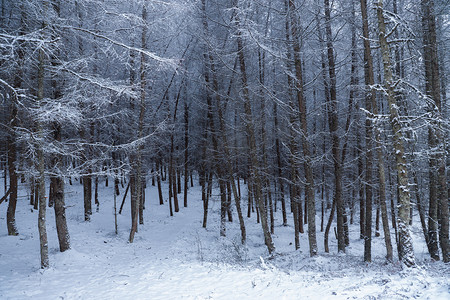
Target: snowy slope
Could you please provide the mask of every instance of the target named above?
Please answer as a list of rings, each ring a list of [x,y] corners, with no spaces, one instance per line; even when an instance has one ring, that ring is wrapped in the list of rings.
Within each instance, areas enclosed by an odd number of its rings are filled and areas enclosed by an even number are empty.
[[[301,235],[301,250],[295,251],[293,245],[293,226],[276,226],[274,239],[277,252],[273,257],[269,257],[264,246],[261,228],[254,217],[250,219],[245,218],[248,234],[247,246],[240,245],[239,228],[236,215],[233,223],[227,223],[227,237],[219,237],[218,219],[220,207],[217,197],[211,201],[207,230],[201,228],[202,206],[199,187],[190,188],[188,208],[182,208],[170,218],[168,205],[159,206],[156,188],[148,185],[145,215],[145,225],[141,226],[133,244],[127,243],[130,223],[129,198],[119,219],[119,235],[114,234],[113,189],[100,183],[100,211],[93,214],[91,222],[86,223],[83,219],[82,186],[75,182],[73,186],[66,185],[66,195],[67,213],[72,249],[64,253],[59,253],[58,248],[53,209],[47,209],[47,223],[51,267],[47,270],[39,269],[39,242],[37,228],[37,211],[33,211],[27,203],[26,191],[21,190],[16,216],[20,236],[6,236],[6,203],[0,204],[0,299],[352,299],[450,299],[450,267],[440,262],[430,262],[418,227],[413,227],[415,247],[419,267],[411,270],[402,270],[398,263],[386,264],[384,260],[383,237],[374,238],[373,251],[374,262],[368,265],[362,261],[363,243],[359,238],[358,225],[351,227],[351,244],[346,254],[336,254],[337,248],[335,239],[330,234],[330,255],[323,252],[323,234],[318,234],[320,256],[310,259],[306,233]],[[281,211],[276,214],[277,224],[281,223]]]

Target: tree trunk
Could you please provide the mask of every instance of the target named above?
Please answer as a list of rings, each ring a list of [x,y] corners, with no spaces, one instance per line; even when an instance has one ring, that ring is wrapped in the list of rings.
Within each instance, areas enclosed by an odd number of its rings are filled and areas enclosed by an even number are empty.
[[[7,168],[9,173],[9,189],[10,193],[7,211],[7,225],[8,235],[18,235],[15,216],[18,192],[18,183],[16,167],[17,161],[16,132],[18,122],[17,117],[18,111],[17,107],[18,103],[17,95],[15,93],[11,99],[11,109],[8,122],[10,127],[9,133],[7,139],[7,165],[5,162],[5,168],[4,172],[5,180],[5,191],[6,193],[7,173]],[[14,87],[19,89],[22,85],[24,67],[23,69],[24,53],[23,46],[20,41],[17,49],[18,61],[18,65],[15,71],[14,82]],[[26,13],[22,3],[20,6],[21,13],[19,35],[24,35],[25,31]]]
[[[62,253],[70,248],[70,239],[67,224],[65,208],[64,189],[64,179],[60,174],[51,178],[51,182],[53,187],[53,196],[56,226],[60,250]],[[54,139],[59,142],[61,142],[61,124],[54,124],[53,129]],[[62,164],[62,157],[57,153],[52,160],[52,165],[56,168]]]
[[[275,139],[275,143],[277,162],[277,166],[279,193],[280,199],[281,199],[283,226],[287,226],[287,222],[286,205],[285,197],[284,184],[282,175],[281,154],[280,148],[279,129],[278,121],[277,104],[278,103],[274,102],[274,109],[273,107],[274,113],[274,121]],[[277,201],[277,197],[276,200],[274,201]]]
[[[261,189],[261,179],[257,155],[256,140],[251,108],[250,97],[247,79],[246,66],[244,55],[242,35],[240,28],[240,20],[239,16],[236,16],[236,22],[238,29],[236,40],[237,40],[238,54],[243,90],[244,108],[246,131],[249,142],[249,148],[251,163],[250,169],[253,176],[252,177],[255,187],[255,202],[261,216],[261,223],[265,241],[269,254],[271,254],[275,249],[270,232],[267,220],[267,216],[264,207]]]
[[[94,202],[96,206],[96,212],[99,212],[99,207],[100,203],[99,205],[98,192],[98,176],[95,176],[94,185]]]
[[[40,245],[41,269],[49,268],[48,245],[46,226],[46,215],[45,180],[45,167],[43,147],[41,143],[37,142],[36,149],[37,147],[37,169],[39,174],[38,177],[39,201],[38,226]],[[38,74],[37,78],[38,82],[37,97],[39,106],[44,98],[44,66],[45,54],[43,49],[39,49],[38,53],[39,57],[38,70]],[[41,124],[38,120],[37,125],[37,131],[39,138],[43,138],[43,129]],[[44,2],[44,6],[48,6],[48,2]],[[44,21],[42,28],[46,26]]]
[[[384,162],[384,157],[381,138],[381,133],[379,128],[375,128],[375,139],[377,146],[378,175],[379,181],[379,197],[385,242],[387,254],[386,256],[387,260],[391,261],[393,257],[392,242],[391,242],[387,210],[386,201],[386,180]],[[370,46],[370,41],[368,25],[367,6],[365,0],[361,0],[361,7],[363,22],[364,50],[366,86],[373,86],[374,81],[373,61]],[[367,110],[375,115],[378,115],[378,108],[375,96],[375,91],[370,90],[366,96],[366,102]],[[372,129],[373,125],[369,118],[366,118],[366,139],[368,149],[372,149]],[[366,177],[366,181],[370,184],[371,174]],[[367,253],[368,262],[371,258],[371,254]],[[369,241],[367,242],[368,252],[370,251]],[[366,239],[372,239],[368,237],[369,231],[367,230]],[[366,190],[371,190],[371,187],[366,186]],[[370,172],[368,167],[367,172]],[[371,196],[371,191],[368,195]],[[377,212],[377,219],[378,217],[378,210]]]
[[[18,235],[18,232],[15,219],[15,214],[17,201],[18,187],[18,182],[16,170],[16,161],[17,153],[16,155],[15,134],[11,132],[12,138],[10,135],[8,138],[8,158],[9,180],[9,188],[10,192],[8,205],[7,212],[7,223],[8,235]],[[14,115],[14,111],[17,113],[14,103],[13,114]],[[15,121],[16,117],[13,117],[13,123],[18,123]]]
[[[415,266],[415,260],[409,225],[410,201],[409,180],[407,170],[407,165],[404,147],[404,138],[395,94],[389,45],[387,41],[383,4],[382,0],[378,0],[377,5],[377,14],[379,34],[379,40],[380,44],[384,70],[384,80],[389,108],[390,120],[394,135],[394,147],[398,180],[399,184],[398,223],[399,247],[399,259],[408,267]]]
[[[188,161],[189,129],[189,123],[188,125],[189,117],[189,111],[187,103],[187,97],[185,98],[184,107],[184,124],[185,128],[184,145],[184,203],[183,201],[184,207],[187,207],[187,203],[188,179],[189,179],[188,172]]]
[[[159,204],[162,205],[164,204],[162,189],[161,180],[161,172],[159,170],[159,164],[157,161],[156,165],[157,173],[156,178],[157,176],[157,184],[159,199]]]
[[[372,178],[373,154],[372,152],[373,146],[372,142],[373,138],[373,130],[370,118],[366,116],[365,124],[366,156],[365,185],[365,206],[364,210],[365,214],[364,219],[364,261],[368,262],[372,261],[371,257],[372,251],[371,252],[372,238],[372,211],[373,191],[372,184],[373,180]],[[374,84],[373,62],[370,50],[369,33],[368,23],[367,6],[366,0],[361,0],[361,11],[363,27],[364,44],[365,78],[365,85],[369,87]],[[375,90],[367,90],[365,98],[365,102],[366,110],[369,112],[373,110],[372,104],[375,100]]]
[[[83,186],[84,204],[84,213],[85,221],[90,221],[90,217],[92,214],[92,179],[91,175],[86,175],[82,177]],[[88,173],[91,173],[90,169],[89,171],[88,169]]]
[[[299,116],[301,128],[301,136],[306,184],[305,189],[305,204],[307,208],[305,211],[305,221],[308,214],[308,237],[309,242],[310,256],[314,256],[318,254],[316,234],[315,215],[316,215],[315,208],[314,181],[312,167],[309,141],[308,140],[306,102],[303,91],[303,82],[302,65],[300,55],[300,45],[299,38],[300,30],[296,13],[296,9],[293,0],[289,0],[290,20],[292,39],[293,37],[293,53],[296,79],[295,82],[297,93],[297,99],[299,111]]]
[[[445,142],[442,132],[443,120],[442,112],[441,93],[437,43],[436,20],[433,0],[421,0],[422,14],[422,19],[424,46],[425,82],[427,96],[431,98],[429,109],[432,115],[432,122],[429,128],[428,137],[429,146],[432,152],[430,159],[430,204],[428,230],[429,230],[429,242],[431,250],[431,255],[433,259],[438,260],[439,256],[437,245],[437,231],[439,228],[439,240],[443,256],[443,262],[450,262],[449,223],[448,196],[446,173],[446,165]],[[439,221],[439,226],[435,226],[437,218]]]
[[[342,169],[342,163],[340,155],[340,145],[338,133],[338,129],[339,125],[338,120],[338,105],[336,93],[336,77],[335,70],[334,51],[332,42],[331,21],[331,10],[329,0],[324,0],[325,12],[325,23],[328,64],[329,69],[330,87],[330,100],[328,108],[329,110],[329,126],[332,143],[332,151],[334,164],[335,184],[335,195],[337,219],[337,228],[338,250],[340,252],[345,252],[344,214],[344,202],[342,196],[342,178],[343,174]]]
[[[140,141],[136,151],[135,164],[132,166],[135,170],[133,172],[135,183],[134,182],[135,188],[131,183],[131,195],[133,200],[133,193],[135,196],[134,204],[132,201],[132,224],[129,238],[129,242],[133,243],[135,234],[138,230],[138,218],[140,224],[144,224],[143,209],[142,211],[144,201],[143,196],[143,181],[142,159],[143,143]],[[146,74],[145,70],[146,66],[146,56],[141,52],[140,59],[140,68],[139,72],[140,78],[140,94],[138,128],[138,140],[141,140],[144,136],[144,121],[146,105],[145,106],[146,94]],[[143,22],[141,36],[141,49],[147,49],[146,41],[147,31],[147,5],[144,1],[142,9],[142,18]],[[131,182],[131,175],[130,180]]]

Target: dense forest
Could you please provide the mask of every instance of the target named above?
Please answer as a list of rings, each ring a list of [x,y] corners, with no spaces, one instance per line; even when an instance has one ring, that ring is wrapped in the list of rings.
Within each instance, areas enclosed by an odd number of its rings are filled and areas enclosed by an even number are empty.
[[[144,223],[145,189],[148,184],[158,189],[159,203],[165,205],[173,218],[192,201],[203,201],[203,228],[208,226],[208,208],[214,187],[220,196],[220,236],[226,236],[229,221],[239,222],[241,242],[246,243],[247,222],[260,223],[267,252],[273,255],[278,249],[272,237],[277,225],[295,226],[292,249],[299,249],[299,235],[307,233],[308,245],[301,244],[313,256],[320,254],[318,243],[329,253],[329,239],[337,239],[337,251],[345,253],[349,243],[349,225],[358,224],[364,249],[360,260],[371,262],[373,237],[383,236],[387,261],[401,261],[406,268],[416,265],[410,229],[413,221],[420,222],[429,255],[434,260],[450,261],[449,224],[449,167],[450,103],[447,99],[450,55],[450,4],[448,0],[322,0],[297,1],[293,0],[178,0],[168,1],[146,0],[2,0],[0,10],[0,87],[1,161],[5,190],[0,205],[7,205],[6,227],[9,235],[21,235],[15,220],[19,187],[29,189],[29,203],[38,213],[41,267],[49,267],[48,239],[45,225],[47,206],[53,207],[61,252],[70,249],[70,233],[66,221],[65,185],[83,184],[84,221],[89,222],[95,209],[103,208],[97,192],[100,183],[115,187],[114,213],[116,218],[128,192],[130,196],[129,243],[133,242],[139,227]],[[195,185],[201,185],[201,199],[190,199],[186,191]],[[274,218],[275,211],[282,211],[282,220]],[[163,193],[162,184],[169,185],[168,193]],[[323,241],[315,235],[324,231]]]

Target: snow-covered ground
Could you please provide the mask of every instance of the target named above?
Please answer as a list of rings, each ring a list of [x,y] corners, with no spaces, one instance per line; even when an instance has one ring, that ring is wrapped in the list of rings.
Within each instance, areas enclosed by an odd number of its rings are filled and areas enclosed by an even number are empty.
[[[269,258],[264,244],[260,224],[256,224],[256,218],[245,218],[248,236],[246,247],[240,244],[239,226],[236,215],[233,223],[227,223],[227,237],[219,237],[219,214],[220,206],[217,197],[211,201],[207,229],[201,228],[202,206],[199,187],[190,188],[188,208],[181,207],[179,212],[170,218],[168,205],[159,206],[156,188],[148,184],[145,217],[145,225],[141,225],[133,244],[127,243],[130,224],[129,198],[122,214],[118,216],[119,234],[114,233],[113,189],[101,182],[99,187],[100,211],[93,213],[91,222],[83,222],[82,186],[76,181],[73,186],[66,185],[66,197],[68,224],[71,237],[71,250],[61,254],[58,249],[53,209],[47,209],[47,225],[51,268],[44,270],[39,269],[39,241],[37,227],[37,213],[29,206],[25,190],[21,190],[16,216],[20,236],[7,236],[6,225],[6,203],[0,204],[0,299],[322,299],[450,299],[450,266],[439,262],[431,262],[428,257],[419,227],[413,228],[418,268],[403,270],[398,263],[386,264],[384,258],[383,237],[374,238],[373,249],[373,262],[369,264],[362,262],[363,243],[359,238],[359,226],[351,226],[351,242],[346,254],[338,254],[335,238],[330,235],[330,255],[323,252],[323,233],[317,235],[320,255],[310,259],[306,233],[301,235],[301,250],[295,251],[293,245],[293,226],[280,226],[281,211],[277,211],[274,239],[277,253]],[[122,195],[117,200],[119,206]]]

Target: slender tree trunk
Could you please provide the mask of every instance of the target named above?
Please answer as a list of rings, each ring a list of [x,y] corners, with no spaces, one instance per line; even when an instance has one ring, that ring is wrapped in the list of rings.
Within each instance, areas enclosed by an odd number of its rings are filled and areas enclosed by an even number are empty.
[[[83,186],[84,204],[84,213],[85,221],[90,221],[90,217],[92,214],[92,179],[91,175],[86,175],[82,177]],[[91,170],[88,170],[88,173],[91,173]]]
[[[145,180],[144,176],[141,175],[140,178],[141,178],[139,192],[139,224],[142,225],[144,224],[144,218],[145,200]]]
[[[244,107],[246,130],[249,143],[249,148],[251,163],[251,169],[253,181],[255,185],[255,202],[261,216],[261,221],[265,242],[269,253],[271,254],[275,249],[270,232],[267,220],[267,216],[264,208],[264,204],[261,189],[262,184],[257,156],[256,140],[254,126],[252,118],[252,110],[250,100],[250,96],[247,79],[246,62],[245,62],[243,46],[242,34],[240,30],[240,20],[239,16],[236,16],[236,22],[238,29],[236,40],[237,40],[238,54],[243,89]]]
[[[35,192],[34,199],[34,205],[33,209],[37,210],[38,209],[39,201],[39,184],[37,179],[35,177],[33,182],[34,186],[34,190]]]
[[[206,184],[207,180],[207,176],[205,171],[201,171],[199,175],[200,179],[200,184],[202,189],[202,193],[203,213],[203,218],[202,227],[205,228],[206,228],[207,222],[208,204],[207,189]]]
[[[65,208],[64,189],[64,179],[60,174],[51,178],[53,186],[53,196],[55,216],[56,226],[59,243],[60,251],[63,252],[70,249],[70,239],[67,224]],[[60,124],[54,124],[54,139],[59,142],[61,142],[61,128]],[[55,168],[62,163],[62,157],[58,154],[53,157],[52,164]]]
[[[226,182],[227,200],[227,205],[226,209],[229,223],[230,222],[233,222],[232,212],[231,205],[232,198],[231,183],[232,182],[228,181]]]
[[[9,120],[9,124],[10,130],[7,139],[7,163],[5,163],[4,175],[5,185],[5,191],[6,193],[7,179],[7,169],[9,173],[9,192],[10,190],[9,201],[7,211],[7,225],[8,235],[18,235],[15,217],[18,193],[18,183],[16,167],[17,162],[16,131],[18,123],[17,117],[18,113],[17,107],[18,103],[17,93],[12,96],[11,101]],[[17,49],[18,63],[15,71],[14,82],[14,87],[20,89],[22,85],[24,69],[23,67],[24,61],[24,45],[20,41]],[[25,33],[25,27],[27,15],[23,3],[19,5],[21,12],[19,34],[22,37]],[[2,21],[4,16],[4,3],[2,3]]]
[[[286,205],[285,197],[284,184],[282,174],[281,154],[280,147],[279,130],[278,119],[277,104],[278,103],[274,102],[274,120],[275,140],[275,144],[277,160],[278,183],[279,189],[279,193],[281,201],[282,211],[283,226],[287,226],[287,222]]]
[[[329,233],[332,223],[334,216],[334,215],[336,208],[336,201],[334,196],[333,198],[332,205],[330,215],[328,220],[327,223],[324,236],[324,248],[326,253],[329,253],[329,244],[328,246]]]
[[[95,176],[94,185],[94,202],[96,206],[96,212],[99,212],[99,205],[100,205],[98,197],[98,176]]]
[[[373,180],[372,178],[373,154],[372,152],[373,146],[372,142],[373,130],[370,118],[366,116],[365,127],[366,152],[365,191],[365,206],[364,210],[365,214],[364,219],[364,261],[371,262],[372,228],[372,213],[373,190],[371,185]],[[368,22],[367,5],[366,0],[361,0],[361,11],[363,27],[364,58],[365,83],[368,88],[374,84],[374,77],[372,56],[370,51],[369,32]],[[373,110],[372,104],[375,100],[375,91],[373,90],[366,91],[365,102],[366,110],[371,111]]]
[[[144,195],[143,188],[143,181],[142,158],[143,145],[141,141],[136,150],[135,165],[132,167],[136,169],[134,171],[135,188],[131,190],[135,195],[135,200],[132,204],[132,224],[129,238],[129,242],[133,243],[135,234],[138,230],[138,217],[140,225],[144,223],[143,210],[143,205],[144,201],[143,196]],[[144,121],[146,105],[145,106],[146,94],[146,58],[145,54],[141,53],[140,58],[140,68],[139,72],[140,78],[140,94],[138,128],[138,140],[142,139],[144,135]],[[141,36],[141,49],[147,49],[146,39],[147,37],[147,5],[144,1],[142,9],[142,18],[143,22]]]
[[[187,207],[188,202],[187,202],[188,180],[189,179],[188,172],[188,160],[189,154],[188,156],[189,136],[189,111],[187,103],[187,97],[185,97],[184,108],[184,124],[185,128],[184,145],[184,207]]]
[[[244,221],[242,214],[240,194],[237,191],[236,185],[233,174],[233,169],[231,163],[231,157],[229,149],[229,145],[226,132],[225,120],[223,114],[221,97],[219,91],[219,84],[216,71],[215,61],[212,55],[205,52],[204,58],[209,70],[211,73],[211,83],[209,74],[205,71],[205,80],[208,88],[214,92],[215,96],[215,105],[218,116],[219,124],[219,130],[222,143],[221,151],[223,155],[221,160],[219,156],[219,149],[212,111],[212,95],[207,95],[208,109],[208,120],[216,159],[219,184],[221,189],[221,234],[225,235],[225,214],[228,213],[230,222],[232,220],[230,206],[231,199],[230,188],[233,192],[241,231],[241,242],[245,244],[246,238],[246,233]],[[208,25],[206,17],[206,1],[202,1],[204,34],[208,37]],[[229,200],[225,197],[223,199],[223,192],[228,187]],[[222,169],[223,165],[225,166],[225,175]],[[230,88],[233,79],[231,78],[230,83]],[[236,68],[236,60],[234,69]],[[222,181],[226,179],[226,183]],[[230,91],[229,89],[228,94],[229,96]]]
[[[300,43],[299,41],[300,27],[296,13],[295,5],[293,0],[289,0],[289,7],[291,31],[293,42],[293,53],[296,79],[295,84],[297,92],[297,99],[299,110],[299,116],[301,128],[301,136],[306,184],[305,189],[305,202],[307,209],[305,212],[305,221],[308,214],[308,238],[309,242],[310,256],[314,256],[318,254],[316,234],[315,215],[316,215],[315,208],[314,182],[311,159],[310,147],[308,139],[307,122],[306,101],[304,97],[303,86],[303,82],[302,65],[300,55]]]
[[[384,162],[384,157],[382,145],[380,129],[375,127],[375,140],[377,144],[377,157],[378,167],[379,189],[379,199],[381,210],[385,242],[387,253],[386,257],[389,261],[393,259],[392,243],[391,243],[387,209],[386,204],[386,182]],[[373,61],[370,46],[370,41],[368,24],[367,7],[366,0],[361,0],[361,9],[363,21],[364,52],[365,66],[365,80],[366,86],[373,86],[374,82],[374,78]],[[366,146],[368,150],[366,172],[366,182],[370,184],[372,179],[371,169],[373,164],[370,162],[372,155],[372,135],[373,125],[369,118],[366,118]],[[378,108],[374,90],[369,90],[366,95],[366,106],[368,111],[378,115]],[[365,261],[371,261],[371,224],[366,226],[365,243]],[[372,207],[371,200],[367,200],[372,197],[372,188],[366,185],[366,201],[369,207],[365,207],[368,209]],[[366,222],[371,222],[372,211],[371,213],[370,211],[370,221],[366,220]],[[377,225],[379,216],[378,209],[377,211]],[[366,219],[369,215],[366,211]]]
[[[450,262],[449,222],[448,195],[446,173],[446,165],[445,142],[443,135],[442,124],[443,123],[440,80],[437,44],[437,40],[436,19],[434,11],[434,0],[421,0],[422,14],[422,19],[424,46],[424,57],[426,89],[427,94],[431,99],[429,109],[433,117],[432,123],[429,129],[428,136],[429,148],[436,153],[431,153],[430,162],[430,204],[428,230],[429,230],[429,242],[431,250],[431,255],[433,259],[438,260],[439,256],[437,245],[437,232],[439,229],[439,240],[443,256],[443,262]],[[439,226],[436,225],[438,219]]]
[[[227,204],[226,185],[222,178],[220,176],[218,180],[219,182],[220,198],[221,202],[220,217],[220,236],[226,236],[226,222]]]
[[[159,162],[156,163],[157,174],[156,176],[157,184],[159,199],[159,204],[162,205],[164,204],[162,189],[161,180],[161,172],[159,170]]]
[[[18,182],[16,170],[16,159],[17,157],[15,141],[15,135],[13,132],[8,138],[8,158],[9,180],[9,188],[10,192],[8,205],[7,212],[7,223],[8,235],[18,235],[18,232],[16,224],[15,215],[17,201],[18,189]],[[12,117],[13,122],[12,123],[16,125],[12,125],[14,129],[17,124],[16,117],[17,113],[17,109],[15,108],[15,104],[13,104],[13,113],[14,117]]]
[[[49,267],[48,244],[46,226],[46,215],[45,180],[45,167],[43,145],[38,141],[36,146],[37,150],[38,189],[39,189],[39,202],[38,225],[40,245],[41,268],[44,269]],[[37,81],[38,81],[37,98],[40,106],[44,97],[44,65],[45,55],[43,49],[39,49],[38,54],[38,72]],[[38,120],[37,125],[37,131],[39,139],[43,137],[43,129],[41,124]],[[44,1],[44,10],[47,9],[48,2]],[[45,21],[44,23],[43,21],[42,28],[46,27]]]
[[[414,185],[413,185],[416,198],[416,202],[418,213],[419,211],[419,216],[421,224],[423,235],[424,233],[424,238],[426,242],[428,249],[429,253],[431,253],[430,249],[429,248],[430,245],[428,235],[428,230],[426,222],[425,210],[422,204],[420,192],[418,188],[418,182],[417,175],[413,167],[413,175]]]
[[[113,196],[113,203],[114,213],[115,233],[117,236],[118,232],[118,227],[117,210],[117,194],[115,190],[114,189]],[[115,184],[118,183],[117,173],[116,175],[115,173],[114,182]]]
[[[35,193],[35,181],[34,177],[32,177],[29,179],[30,189],[30,203],[28,203],[32,206],[33,206],[35,201],[34,197]]]
[[[334,50],[332,42],[331,19],[331,9],[329,0],[324,0],[325,14],[325,23],[328,64],[330,81],[330,100],[328,108],[329,108],[329,126],[332,142],[332,151],[334,164],[335,182],[335,195],[337,219],[337,228],[338,250],[340,252],[345,252],[344,214],[345,207],[344,206],[344,202],[342,196],[342,178],[343,174],[342,169],[342,161],[340,155],[340,143],[338,133],[338,129],[339,125],[338,120],[338,105],[336,93],[336,76],[335,71]]]
[[[404,138],[395,94],[389,45],[387,41],[386,28],[384,17],[383,0],[378,0],[377,5],[376,3],[379,34],[379,38],[384,70],[384,81],[387,94],[387,98],[389,106],[390,122],[392,126],[394,135],[394,145],[397,173],[399,185],[399,198],[398,209],[399,213],[398,220],[399,250],[399,259],[408,267],[415,266],[415,259],[412,242],[409,224],[410,203],[409,180],[407,170],[407,165],[404,147]]]
[[[119,214],[123,213],[122,212],[123,207],[126,199],[126,197],[130,187],[130,182],[129,182],[125,190],[121,205],[119,210]]]

